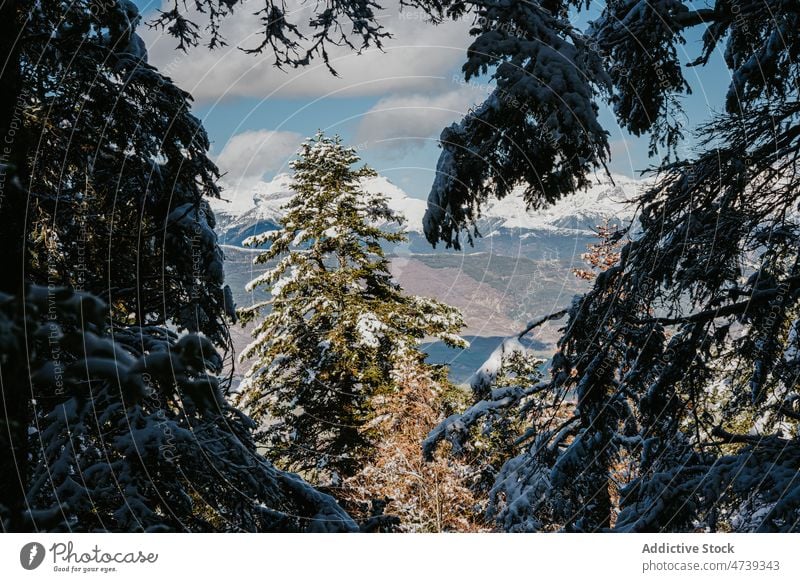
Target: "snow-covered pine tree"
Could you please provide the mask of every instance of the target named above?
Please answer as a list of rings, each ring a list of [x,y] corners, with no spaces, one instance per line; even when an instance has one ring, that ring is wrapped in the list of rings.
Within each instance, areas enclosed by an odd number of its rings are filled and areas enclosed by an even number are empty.
[[[147,63],[144,45],[135,32],[140,19],[135,4],[126,0],[57,2],[19,0],[2,3],[1,44],[5,52],[0,93],[0,128],[5,146],[0,164],[0,262],[7,270],[0,279],[0,380],[4,391],[0,443],[0,526],[4,530],[260,530],[353,529],[355,525],[334,502],[295,477],[278,471],[256,453],[250,420],[226,403],[218,377],[220,358],[210,342],[222,347],[229,341],[224,316],[233,312],[229,292],[223,287],[222,256],[213,231],[214,218],[203,196],[215,196],[217,171],[207,156],[208,139],[200,123],[189,112],[190,97]],[[174,330],[202,332],[175,337]]]
[[[220,346],[228,345],[226,313],[234,312],[230,292],[224,287],[223,255],[213,230],[216,221],[206,199],[220,196],[215,182],[219,172],[208,156],[209,139],[199,120],[190,113],[191,97],[148,63],[143,41],[137,34],[140,18],[135,4],[125,1],[106,2],[101,9],[91,1],[30,3],[20,47],[24,94],[18,109],[20,133],[27,136],[25,155],[30,172],[23,186],[28,198],[24,237],[26,274],[29,282],[70,286],[101,296],[111,308],[111,317],[121,324],[148,325],[173,325],[179,330],[202,332]]]
[[[553,442],[558,443],[571,435],[567,428],[575,423],[571,415],[574,405],[573,399],[553,398],[543,377],[542,361],[520,342],[529,329],[521,334],[504,340],[471,378],[472,398],[471,405],[449,416],[429,433],[422,444],[425,457],[434,462],[444,452],[439,450],[440,443],[449,443],[450,454],[469,467],[474,476],[470,488],[485,507],[487,517],[502,531],[553,530],[557,491],[551,493],[549,471],[544,463],[523,465],[524,473],[510,460],[546,441],[541,435],[561,433]],[[558,452],[555,447],[549,454],[551,458]]]
[[[226,402],[217,376],[223,362],[208,338],[192,333],[179,337],[168,329],[127,327],[110,331],[106,321],[107,307],[97,297],[61,287],[27,286],[24,299],[0,293],[0,344],[3,364],[16,389],[33,395],[34,422],[24,428],[29,434],[28,461],[17,459],[12,475],[24,481],[26,493],[23,506],[0,505],[0,530],[9,531],[354,531],[357,526],[335,501],[293,475],[278,470],[258,453],[252,437],[252,422]]]
[[[147,63],[144,46],[136,31],[139,20],[137,6],[126,0],[98,3],[92,0],[40,2],[21,0],[2,3],[3,59],[0,124],[4,145],[0,185],[0,262],[7,269],[0,281],[0,290],[11,296],[22,297],[28,283],[76,288],[102,296],[112,318],[120,325],[173,325],[176,329],[202,332],[222,347],[229,343],[225,314],[233,315],[233,304],[223,284],[222,254],[213,231],[214,218],[203,196],[217,196],[216,169],[207,156],[208,139],[200,123],[189,112],[190,97]],[[9,396],[3,424],[11,440],[0,457],[0,505],[17,508],[25,504],[19,483],[26,483],[27,434],[31,421],[30,392]],[[14,371],[26,363],[6,361],[1,370],[3,387],[19,385]]]
[[[599,101],[612,95],[613,83],[596,42],[571,22],[569,12],[589,5],[583,0],[533,0],[522,2],[509,2],[505,0],[408,0],[407,3],[429,11],[436,19],[469,15],[476,22],[469,32],[474,37],[462,69],[466,82],[488,75],[493,85],[492,93],[482,104],[470,110],[462,120],[444,129],[440,137],[441,152],[424,222],[426,236],[433,245],[441,242],[460,249],[462,238],[470,242],[479,234],[474,226],[482,205],[491,197],[503,198],[519,185],[524,187],[523,197],[532,207],[539,208],[589,184],[591,171],[604,168],[609,156],[608,133],[599,121]]]
[[[387,227],[402,224],[403,218],[389,208],[385,197],[365,191],[359,182],[376,174],[369,167],[354,168],[359,160],[355,150],[343,146],[339,137],[329,138],[320,133],[302,145],[298,159],[292,162],[294,196],[286,206],[280,229],[246,240],[248,246],[270,246],[254,260],[258,263],[278,262],[273,267],[247,285],[248,291],[260,286],[268,287],[272,299],[240,310],[242,322],[253,321],[268,306],[272,309],[253,329],[254,342],[241,353],[241,359],[256,358],[242,384],[238,402],[263,425],[276,464],[305,473],[321,483],[335,484],[359,470],[374,449],[373,429],[370,424],[375,415],[374,398],[389,396],[397,389],[391,374],[398,361],[418,353],[418,343],[427,336],[438,337],[449,345],[463,346],[466,342],[456,335],[464,323],[458,310],[426,298],[405,295],[392,278],[382,245],[404,241],[405,233]]]
[[[596,277],[592,290],[568,307],[568,321],[552,362],[548,389],[554,399],[575,395],[577,402],[563,431],[542,431],[535,445],[506,463],[503,480],[516,486],[508,529],[558,528],[567,530],[680,531],[690,530],[793,531],[800,529],[798,351],[800,300],[798,205],[800,145],[800,58],[800,4],[781,0],[718,0],[703,8],[679,1],[620,0],[607,3],[600,17],[581,33],[568,23],[569,9],[584,2],[476,2],[488,25],[475,28],[476,38],[465,73],[493,70],[498,89],[484,106],[444,132],[439,178],[432,189],[425,230],[431,241],[455,244],[487,196],[503,196],[519,181],[527,183],[527,201],[534,207],[568,192],[585,178],[585,165],[602,166],[606,159],[605,135],[594,122],[595,101],[606,91],[619,121],[633,133],[652,135],[652,154],[667,153],[682,140],[678,96],[688,90],[677,48],[689,28],[703,27],[703,51],[691,66],[704,65],[721,43],[731,80],[723,111],[697,130],[695,151],[686,158],[663,163],[653,186],[639,198],[640,220],[637,229],[626,229],[618,263]],[[569,146],[577,128],[596,149]],[[612,483],[623,462],[628,482],[615,494]],[[561,153],[538,168],[542,146]],[[556,513],[537,513],[550,502]]]

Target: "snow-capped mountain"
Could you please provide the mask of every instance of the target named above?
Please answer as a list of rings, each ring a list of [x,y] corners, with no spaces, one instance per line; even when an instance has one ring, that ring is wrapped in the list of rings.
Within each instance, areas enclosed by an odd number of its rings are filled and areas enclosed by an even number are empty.
[[[220,200],[213,200],[211,204],[217,216],[217,231],[223,244],[238,245],[246,238],[264,231],[275,229],[284,212],[283,208],[294,194],[291,188],[291,176],[287,174],[280,174],[271,180],[257,183],[252,189],[252,204],[241,203],[233,204]],[[405,229],[412,233],[422,233],[422,220],[426,207],[425,201],[409,197],[403,190],[384,177],[378,176],[364,180],[363,185],[366,190],[382,194],[388,198],[390,207],[402,214],[406,219]],[[235,196],[239,201],[248,197]]]
[[[613,181],[600,182],[585,191],[573,193],[549,208],[533,211],[527,210],[519,189],[502,200],[494,200],[485,206],[478,228],[484,238],[510,236],[519,239],[546,236],[592,236],[597,226],[607,220],[620,223],[633,219],[634,208],[630,201],[640,192],[644,182],[620,175],[613,175]],[[240,203],[234,204],[222,201],[213,201],[212,205],[218,217],[217,231],[224,244],[239,245],[245,238],[276,227],[283,214],[282,208],[294,194],[291,188],[291,175],[280,174],[269,181],[261,181],[252,187],[252,202],[247,204],[248,196],[236,196]],[[370,192],[379,192],[388,197],[390,206],[406,217],[406,228],[413,242],[422,240],[422,219],[426,209],[426,201],[410,196],[382,175],[364,180],[363,187]]]
[[[581,235],[591,235],[596,231],[596,227],[606,220],[621,223],[630,221],[634,216],[635,208],[632,202],[644,186],[645,182],[621,175],[613,175],[613,184],[609,181],[598,182],[587,190],[573,193],[565,197],[550,207],[533,211],[528,211],[521,195],[521,187],[516,189],[510,196],[498,201],[492,201],[486,208],[481,220],[484,236],[491,236],[500,229],[524,231],[537,231],[550,234],[558,234],[570,236]],[[527,236],[523,231],[522,236]]]

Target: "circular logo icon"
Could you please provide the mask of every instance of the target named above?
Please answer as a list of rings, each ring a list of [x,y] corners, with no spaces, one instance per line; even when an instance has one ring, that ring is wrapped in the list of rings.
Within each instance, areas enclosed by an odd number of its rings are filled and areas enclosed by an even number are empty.
[[[41,565],[45,557],[45,549],[42,544],[35,542],[30,542],[23,546],[20,552],[20,562],[23,568],[27,570],[33,570]]]

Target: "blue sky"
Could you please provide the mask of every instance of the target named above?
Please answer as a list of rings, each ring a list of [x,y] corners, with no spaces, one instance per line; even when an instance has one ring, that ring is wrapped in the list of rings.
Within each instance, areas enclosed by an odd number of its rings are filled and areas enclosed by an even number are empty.
[[[213,142],[212,154],[227,173],[228,195],[247,197],[253,183],[283,171],[301,139],[320,129],[341,135],[350,144],[356,146],[365,161],[416,198],[426,198],[439,154],[435,139],[443,127],[461,118],[469,106],[480,101],[488,88],[462,85],[459,72],[469,43],[468,22],[446,24],[436,27],[422,22],[417,13],[398,11],[396,0],[386,0],[382,23],[396,36],[386,43],[386,52],[370,51],[361,57],[344,50],[333,55],[340,78],[332,77],[320,62],[301,70],[283,72],[272,67],[269,55],[249,56],[235,47],[253,45],[259,28],[247,1],[222,28],[230,46],[213,52],[201,46],[185,54],[175,50],[175,41],[156,30],[140,29],[149,47],[150,61],[196,97],[195,114],[203,120]],[[695,93],[683,100],[690,126],[707,119],[711,108],[720,108],[730,77],[718,52],[703,70],[686,72]],[[617,125],[612,112],[602,111],[602,120],[612,137],[612,171],[630,175],[647,166],[647,140],[633,138]],[[699,55],[701,30],[691,31],[683,48],[685,62]],[[146,22],[162,0],[137,0]]]

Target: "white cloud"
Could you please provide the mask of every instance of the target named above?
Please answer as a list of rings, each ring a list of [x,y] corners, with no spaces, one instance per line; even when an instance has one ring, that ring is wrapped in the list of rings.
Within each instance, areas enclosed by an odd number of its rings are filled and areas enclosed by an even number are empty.
[[[225,190],[223,197],[230,199],[233,207],[250,203],[252,196],[250,192],[253,186],[261,181],[267,173],[286,170],[288,161],[292,158],[298,149],[303,138],[300,134],[293,132],[265,130],[244,131],[233,136],[226,144],[215,160],[221,171],[225,173],[222,179]]]
[[[260,55],[247,55],[238,47],[253,47],[259,43],[259,24],[253,10],[244,5],[223,21],[222,32],[229,45],[212,51],[202,46],[191,49],[185,54],[175,49],[176,40],[162,31],[141,27],[140,32],[147,44],[150,62],[171,77],[199,101],[212,101],[229,97],[295,98],[299,97],[379,95],[392,92],[419,92],[440,89],[450,73],[462,64],[469,41],[469,22],[446,22],[437,26],[424,22],[419,13],[409,9],[400,13],[398,0],[384,2],[384,11],[380,13],[380,23],[395,36],[385,41],[384,52],[372,48],[358,56],[346,47],[331,47],[331,61],[340,77],[332,76],[320,59],[313,62],[307,67],[282,71],[273,66],[274,57],[268,52]],[[295,20],[305,21],[315,2],[304,2],[301,9],[305,14],[295,16]],[[203,23],[203,14],[196,16],[197,23]],[[152,18],[152,14],[145,14],[145,20]]]
[[[385,149],[387,156],[400,156],[412,147],[418,146],[420,141],[438,137],[443,128],[452,123],[461,119],[472,106],[483,101],[489,93],[489,85],[473,85],[469,84],[448,92],[432,96],[419,94],[392,96],[382,99],[365,114],[358,127],[356,141]]]

